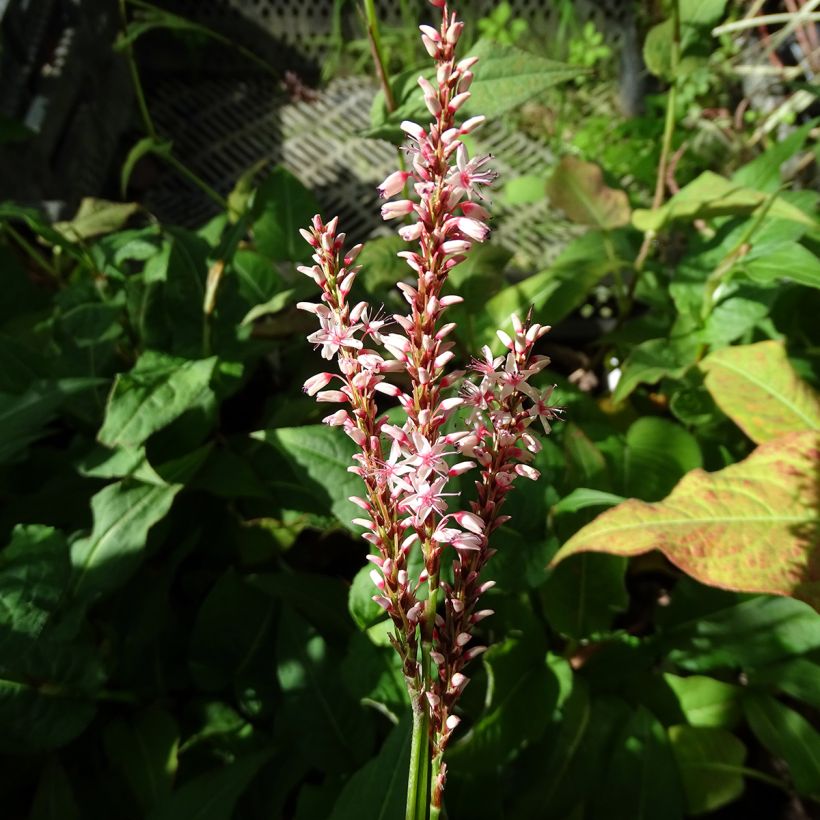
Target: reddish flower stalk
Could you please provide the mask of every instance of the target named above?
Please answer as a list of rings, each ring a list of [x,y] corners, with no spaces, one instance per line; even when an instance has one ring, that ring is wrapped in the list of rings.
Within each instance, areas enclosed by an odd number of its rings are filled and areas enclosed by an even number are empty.
[[[527,381],[549,363],[545,357],[533,355],[533,344],[550,328],[513,319],[514,337],[497,331],[508,355],[496,357],[485,346],[482,360],[473,363],[479,382],[463,380],[464,371],[447,372],[454,344],[446,339],[456,325],[442,322],[445,311],[462,297],[442,294],[450,270],[462,261],[473,243],[483,241],[489,233],[487,210],[475,201],[496,174],[487,168],[490,157],[469,158],[461,137],[480,126],[485,118],[476,116],[459,125],[455,115],[469,97],[474,57],[457,62],[454,51],[463,27],[442,0],[430,0],[443,11],[440,28],[421,26],[423,43],[436,63],[436,84],[418,79],[433,120],[426,128],[406,121],[408,170],[391,173],[378,189],[383,197],[394,197],[410,184],[414,198],[389,201],[381,208],[384,219],[412,216],[413,220],[398,231],[415,248],[400,253],[413,273],[415,284],[399,283],[410,312],[392,316],[397,332],[383,332],[386,323],[363,301],[350,308],[347,299],[359,268],[352,266],[361,245],[347,252],[335,218],[326,224],[316,215],[310,230],[301,232],[314,249],[313,266],[299,268],[321,288],[321,302],[298,304],[319,317],[320,329],[308,337],[328,360],[337,359],[339,373],[320,373],[305,382],[305,391],[321,400],[346,405],[324,421],[343,428],[360,449],[350,470],[362,476],[365,496],[352,498],[365,514],[353,522],[366,528],[363,537],[374,546],[372,577],[379,593],[373,597],[388,613],[395,629],[390,640],[400,656],[414,711],[414,725],[429,727],[428,753],[433,764],[431,811],[438,813],[447,772],[441,758],[458,720],[453,709],[468,680],[462,669],[486,647],[471,645],[474,625],[492,612],[478,608],[481,595],[493,584],[481,580],[482,569],[493,553],[488,536],[507,519],[499,511],[517,476],[536,479],[539,475],[528,463],[541,447],[527,428],[539,417],[546,432],[559,411],[548,404],[552,388],[540,395]],[[468,510],[449,512],[449,479],[478,467],[477,497]],[[377,415],[376,393],[396,398],[406,414],[401,427]],[[469,409],[466,429],[445,434],[442,429],[459,406]],[[442,553],[447,546],[453,550],[453,584],[440,581]],[[408,577],[408,555],[420,548],[425,567],[419,578]],[[410,386],[405,391],[386,380],[386,375],[403,371]],[[453,386],[461,386],[460,395],[444,396]],[[427,599],[418,597],[426,584]],[[335,380],[338,389],[325,389]]]

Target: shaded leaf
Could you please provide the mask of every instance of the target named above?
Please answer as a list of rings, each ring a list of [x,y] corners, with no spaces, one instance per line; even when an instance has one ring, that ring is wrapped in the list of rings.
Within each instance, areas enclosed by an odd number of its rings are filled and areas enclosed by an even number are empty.
[[[74,797],[71,783],[63,767],[56,758],[49,761],[43,769],[33,800],[28,820],[82,820],[82,815]]]
[[[316,500],[323,501],[345,527],[353,529],[352,518],[357,517],[359,508],[348,500],[349,496],[358,494],[361,489],[360,479],[346,470],[352,463],[355,445],[337,430],[326,425],[311,425],[302,427],[281,428],[253,433],[252,437],[271,445],[292,465],[294,479],[298,486],[311,493]]]
[[[816,684],[820,678],[820,665],[816,657],[796,657],[758,669],[751,670],[748,675],[750,683],[753,687],[769,688],[780,691],[792,697],[807,703],[816,709],[820,709],[820,687]]]
[[[662,418],[648,416],[639,419],[631,425],[627,434],[624,456],[624,494],[647,501],[655,501],[665,497],[684,474],[703,465],[700,448],[694,436],[680,426]]]
[[[800,380],[789,362],[782,341],[764,341],[752,345],[724,348],[710,353],[700,364],[700,368],[705,374],[705,384],[720,408],[756,443],[765,443],[788,432],[806,430],[820,430],[820,397],[804,382]]]
[[[91,535],[73,542],[71,549],[73,572],[71,586],[74,596],[86,599],[113,590],[131,573],[138,563],[150,529],[166,515],[181,486],[158,486],[125,481],[106,486],[91,499],[94,523]]]
[[[166,426],[213,394],[209,386],[217,361],[216,357],[192,361],[146,350],[131,371],[117,376],[107,404],[105,418],[97,440],[109,447],[136,447],[143,443],[150,435]]]
[[[552,507],[552,514],[557,515],[564,513],[572,513],[592,507],[611,507],[625,500],[623,496],[598,490],[580,487],[574,490]]]
[[[820,258],[805,246],[796,243],[792,243],[772,250],[765,254],[760,253],[741,260],[740,266],[747,276],[757,282],[766,284],[784,279],[812,287],[820,288]]]
[[[680,773],[689,813],[695,815],[713,811],[734,800],[742,794],[744,787],[743,768],[746,752],[744,744],[730,732],[722,729],[678,725],[669,728],[669,739]]]
[[[616,403],[625,400],[641,383],[653,384],[665,377],[680,378],[695,360],[698,344],[698,339],[694,335],[661,339],[653,339],[642,342],[632,349],[621,367],[622,372],[612,397]]]
[[[699,672],[722,668],[749,670],[820,648],[820,630],[818,626],[818,615],[807,604],[787,598],[756,597],[707,615],[702,615],[663,631],[658,638],[663,654],[667,655],[670,662],[688,671]]]
[[[277,166],[259,186],[253,198],[251,209],[254,239],[259,252],[273,261],[305,261],[310,257],[311,249],[297,231],[309,224],[312,217],[321,210],[313,194],[294,176],[284,168]]]
[[[760,446],[748,459],[711,474],[696,469],[684,477],[666,500],[651,505],[634,499],[605,512],[570,539],[555,556],[554,564],[577,552],[594,551],[630,556],[657,549],[682,570],[701,582],[727,589],[791,595],[820,608],[820,581],[814,571],[818,551],[816,479],[818,444],[816,433],[792,433]]]
[[[121,772],[131,789],[132,795],[146,812],[170,794],[177,767],[177,755],[179,740],[179,730],[173,717],[167,712],[158,708],[149,708],[127,719],[118,717],[104,728],[103,737],[110,762],[113,768]]]
[[[250,783],[270,757],[272,752],[264,751],[246,755],[223,767],[200,775],[187,782],[177,789],[148,815],[148,820],[179,820],[184,817],[188,820],[230,820],[233,815],[235,805]]]
[[[750,693],[743,699],[744,710],[750,726],[755,735],[772,753],[786,761],[797,791],[804,795],[820,796],[820,735],[805,718],[768,695],[760,693]]]
[[[364,801],[367,806],[367,816],[373,820],[393,820],[402,816],[405,806],[407,791],[407,777],[410,755],[411,722],[406,718],[392,730],[378,755],[369,761],[349,779],[335,804],[329,820],[360,820]]]
[[[454,767],[468,767],[472,773],[489,771],[508,762],[518,754],[522,747],[539,739],[546,729],[558,699],[558,685],[556,676],[542,655],[533,656],[525,641],[511,638],[491,647],[485,655],[489,684],[486,707],[467,734],[450,748],[449,759]]]
[[[599,166],[571,156],[565,156],[560,161],[549,181],[546,189],[552,204],[563,210],[572,221],[604,230],[609,230],[629,224],[631,212],[626,192],[608,187],[604,182],[602,170]]]

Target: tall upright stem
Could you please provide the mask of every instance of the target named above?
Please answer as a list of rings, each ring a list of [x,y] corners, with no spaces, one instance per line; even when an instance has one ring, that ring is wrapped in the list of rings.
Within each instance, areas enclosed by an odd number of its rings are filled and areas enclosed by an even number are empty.
[[[652,205],[652,211],[657,210],[663,203],[677,111],[677,70],[680,59],[680,23],[679,4],[678,0],[673,0],[672,7],[673,32],[670,55],[670,73],[672,80],[668,94],[662,144]],[[630,291],[630,298],[634,291],[638,276],[642,270],[656,233],[650,229],[646,233],[635,264],[636,275],[633,279]]]
[[[426,813],[428,784],[429,748],[428,736],[429,722],[426,705],[423,700],[425,694],[421,692],[413,697],[413,722],[405,820],[426,820]]]

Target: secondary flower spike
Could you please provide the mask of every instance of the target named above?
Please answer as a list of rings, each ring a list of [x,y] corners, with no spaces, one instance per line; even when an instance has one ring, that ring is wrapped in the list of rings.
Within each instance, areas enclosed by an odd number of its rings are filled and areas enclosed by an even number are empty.
[[[529,383],[550,361],[534,352],[537,341],[550,328],[513,317],[511,333],[499,329],[503,356],[485,347],[468,372],[453,369],[455,323],[447,320],[447,311],[463,299],[445,291],[449,273],[464,260],[474,243],[486,241],[490,231],[485,189],[496,179],[488,156],[470,157],[460,137],[480,127],[484,117],[474,116],[459,125],[457,115],[470,96],[475,58],[456,60],[456,48],[464,26],[441,0],[430,0],[442,13],[439,27],[421,26],[422,41],[436,64],[435,83],[420,77],[419,84],[431,121],[425,125],[404,121],[406,169],[393,171],[378,188],[384,219],[402,219],[398,234],[411,245],[398,255],[406,261],[412,281],[398,283],[408,311],[386,317],[365,302],[348,302],[358,270],[354,263],[361,246],[347,250],[335,218],[326,224],[318,215],[302,234],[313,249],[313,264],[299,269],[320,288],[320,300],[297,305],[317,317],[319,329],[307,337],[325,360],[337,362],[338,372],[321,372],[305,381],[304,390],[319,401],[342,405],[323,420],[342,429],[358,446],[349,470],[361,477],[365,492],[350,499],[361,509],[362,538],[370,544],[374,600],[392,620],[391,643],[399,654],[414,713],[414,731],[427,727],[426,749],[432,762],[430,801],[434,811],[440,809],[446,776],[443,754],[459,720],[456,703],[469,682],[465,667],[486,648],[473,640],[477,625],[492,612],[479,606],[482,595],[494,584],[481,576],[492,554],[491,535],[507,518],[500,511],[517,478],[539,478],[531,463],[541,447],[529,428],[538,419],[546,432],[561,410],[549,404],[552,388],[536,388]],[[459,477],[472,470],[476,494],[470,501],[461,497]],[[398,405],[402,417],[381,415],[380,401]],[[443,560],[453,570],[442,573]],[[422,561],[409,561],[414,552]]]

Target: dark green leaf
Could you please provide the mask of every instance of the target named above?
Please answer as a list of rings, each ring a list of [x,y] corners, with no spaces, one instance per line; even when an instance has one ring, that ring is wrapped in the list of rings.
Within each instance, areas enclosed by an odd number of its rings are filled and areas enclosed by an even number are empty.
[[[305,261],[310,257],[311,249],[298,232],[299,228],[309,227],[311,218],[321,210],[312,193],[295,177],[283,168],[277,166],[255,192],[251,211],[254,219],[253,230],[257,248],[262,254],[274,261]]]
[[[63,767],[55,757],[49,761],[43,769],[34,797],[28,820],[82,820],[82,815],[75,800],[71,783]]]
[[[749,692],[743,700],[744,710],[751,729],[757,737],[772,753],[786,761],[794,783],[799,793],[809,796],[820,796],[820,735],[804,717],[766,694]]]
[[[412,725],[409,719],[405,719],[392,730],[380,752],[351,777],[339,797],[328,820],[361,820],[364,801],[366,801],[368,820],[393,820],[402,816],[405,806],[407,791],[407,775],[409,764],[410,740]]]
[[[219,769],[207,772],[187,782],[175,791],[148,815],[148,820],[224,820],[231,820],[236,803],[253,779],[271,756],[270,750],[246,755]]]
[[[77,598],[88,599],[113,590],[131,573],[139,562],[150,529],[166,515],[181,486],[158,486],[124,481],[109,485],[95,495],[91,502],[94,520],[91,535],[73,542],[71,550],[73,573],[71,588]]]
[[[738,721],[741,713],[740,704],[741,688],[707,676],[693,675],[688,677],[666,674],[664,680],[676,697],[681,711],[690,725],[694,727],[717,728],[732,728]]]
[[[143,443],[150,435],[166,426],[213,394],[209,386],[217,361],[215,357],[194,361],[190,361],[147,350],[140,358],[132,371],[117,376],[108,404],[103,425],[98,434],[99,441],[109,447],[136,447]]]
[[[144,811],[148,811],[169,795],[177,769],[177,755],[179,740],[179,732],[175,719],[167,712],[158,708],[149,708],[127,719],[117,718],[106,726],[103,735],[108,756],[112,767],[122,773],[131,790],[133,796]]]

